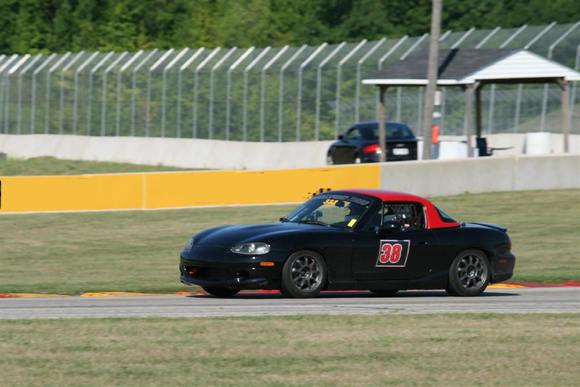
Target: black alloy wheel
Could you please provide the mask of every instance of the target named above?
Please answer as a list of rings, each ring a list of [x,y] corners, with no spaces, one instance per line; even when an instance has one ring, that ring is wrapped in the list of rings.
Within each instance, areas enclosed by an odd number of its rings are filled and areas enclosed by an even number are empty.
[[[312,251],[304,250],[293,253],[286,261],[282,270],[282,278],[281,291],[284,296],[292,298],[304,298],[317,296],[323,288],[326,282],[327,274],[326,264],[322,257],[317,253]]]
[[[452,263],[449,270],[448,288],[447,289],[448,294],[455,296],[477,296],[482,294],[488,285],[490,280],[490,271],[488,259],[484,253],[478,250],[468,250],[459,254]]]

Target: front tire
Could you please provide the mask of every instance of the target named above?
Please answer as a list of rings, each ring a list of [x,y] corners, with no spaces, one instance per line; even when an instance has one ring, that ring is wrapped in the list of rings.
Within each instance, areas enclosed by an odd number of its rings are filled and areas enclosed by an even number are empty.
[[[208,293],[216,297],[225,298],[233,297],[235,295],[239,292],[239,290],[226,288],[208,287],[203,287],[204,290]]]
[[[447,293],[453,296],[478,296],[482,294],[488,285],[490,280],[490,267],[486,255],[482,252],[478,250],[466,250],[461,253],[455,258],[450,267],[449,273]]]
[[[327,274],[327,270],[326,265],[321,255],[312,251],[304,250],[293,253],[286,261],[283,267],[282,274],[281,293],[285,296],[291,298],[301,298],[316,297],[323,288],[326,282]]]

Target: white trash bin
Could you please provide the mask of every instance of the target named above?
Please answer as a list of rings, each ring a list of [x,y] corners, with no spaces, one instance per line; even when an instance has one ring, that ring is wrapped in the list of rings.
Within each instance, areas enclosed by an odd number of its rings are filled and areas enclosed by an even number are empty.
[[[468,150],[466,142],[450,141],[441,141],[440,144],[439,155],[439,159],[462,159],[468,157]]]
[[[551,154],[551,133],[547,132],[535,132],[533,133],[527,133],[525,139],[525,154],[532,155]]]

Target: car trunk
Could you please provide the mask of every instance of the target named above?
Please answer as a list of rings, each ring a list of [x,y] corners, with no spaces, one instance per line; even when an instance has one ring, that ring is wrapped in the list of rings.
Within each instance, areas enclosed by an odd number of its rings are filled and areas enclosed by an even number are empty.
[[[403,139],[397,140],[389,139],[391,140],[387,140],[387,160],[391,161],[402,160],[417,160],[417,142],[415,139],[411,140],[407,140]]]

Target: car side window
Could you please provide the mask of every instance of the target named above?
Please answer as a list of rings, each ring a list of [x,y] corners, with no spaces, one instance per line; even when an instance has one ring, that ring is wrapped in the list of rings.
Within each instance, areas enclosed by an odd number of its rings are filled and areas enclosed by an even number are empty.
[[[369,231],[376,232],[384,222],[398,222],[404,230],[417,230],[425,228],[425,214],[423,206],[417,203],[393,202],[387,202],[374,214],[373,214],[365,226],[364,226],[362,231]]]
[[[348,140],[356,140],[360,139],[360,134],[358,128],[354,127],[350,129],[349,129],[345,137]]]

